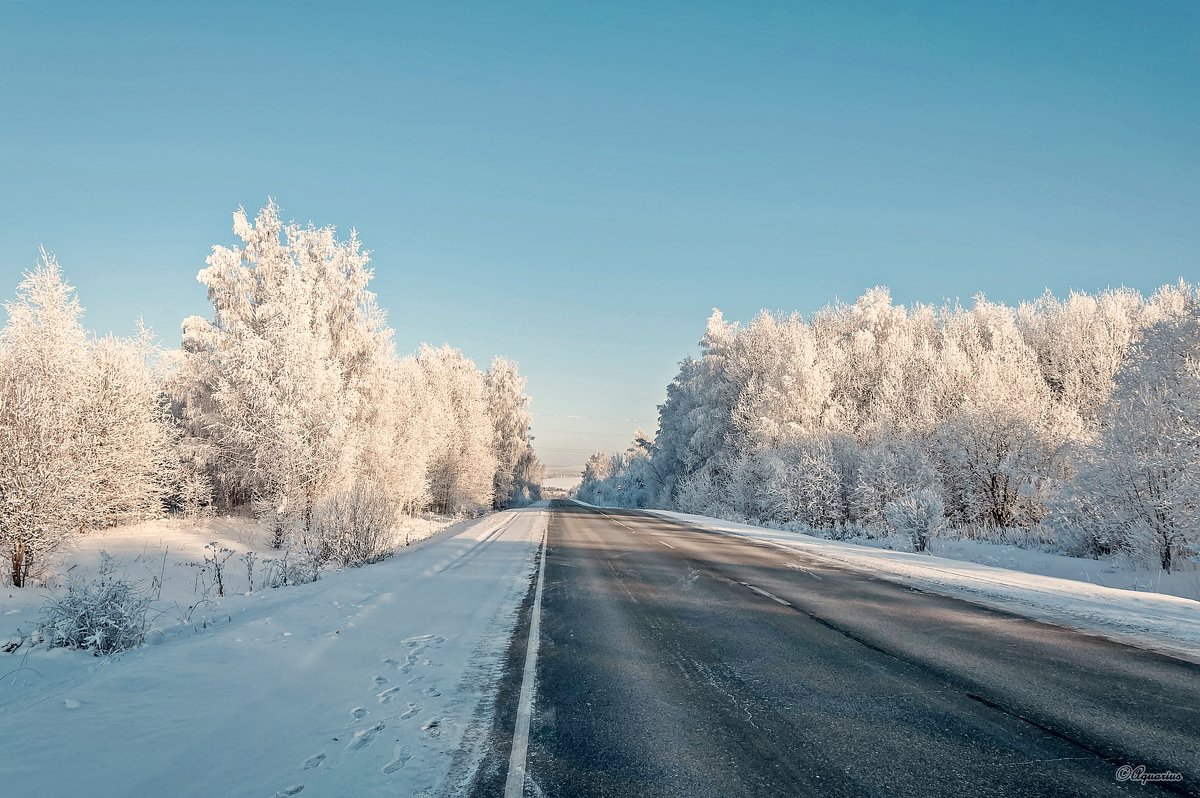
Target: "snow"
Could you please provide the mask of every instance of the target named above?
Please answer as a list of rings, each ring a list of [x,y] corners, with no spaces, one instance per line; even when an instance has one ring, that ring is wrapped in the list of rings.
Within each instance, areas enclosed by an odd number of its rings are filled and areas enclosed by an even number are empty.
[[[18,795],[168,795],[335,796],[381,794],[418,795],[437,793],[475,755],[490,706],[487,698],[528,585],[547,517],[544,504],[459,523],[374,565],[324,575],[315,583],[227,596],[202,609],[208,624],[179,625],[164,621],[154,643],[109,660],[62,649],[27,648],[0,657],[0,743],[5,753],[5,790]],[[116,529],[103,540],[111,554],[147,554],[137,568],[161,561],[160,541],[172,546],[167,562],[186,555],[184,547],[218,539],[240,552],[258,545],[257,531],[249,522],[222,520],[202,528]],[[0,591],[0,623],[30,627],[31,591]],[[100,547],[88,537],[88,549],[70,555],[80,562]],[[165,591],[184,592],[175,578]]]
[[[1032,551],[1004,551],[1007,562],[1027,569],[1015,570],[931,555],[875,548],[678,512],[651,510],[654,514],[716,532],[742,537],[799,552],[839,565],[869,572],[880,577],[1082,631],[1200,662],[1200,602],[1179,596],[1122,589],[1085,581],[1029,571],[1052,572],[1066,568],[1060,561],[1073,559]],[[1108,575],[1098,561],[1091,561],[1097,578]],[[958,542],[960,553],[972,549]]]

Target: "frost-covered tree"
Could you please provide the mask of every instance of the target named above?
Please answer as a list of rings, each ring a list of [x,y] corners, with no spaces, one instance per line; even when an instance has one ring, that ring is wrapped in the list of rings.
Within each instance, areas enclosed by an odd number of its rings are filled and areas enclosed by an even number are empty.
[[[493,361],[486,377],[488,415],[494,430],[493,447],[497,467],[493,481],[493,505],[497,509],[525,504],[540,496],[540,474],[536,456],[533,452],[530,440],[531,415],[529,409],[530,400],[525,391],[526,379],[520,375],[516,362],[498,356]]]
[[[944,506],[939,493],[927,488],[920,488],[895,498],[886,505],[883,513],[888,523],[898,532],[910,538],[914,551],[923,552],[927,550],[930,541],[946,524]]]
[[[809,317],[762,314],[743,328],[714,311],[707,322],[699,356],[684,359],[660,409],[658,435],[644,459],[621,454],[593,456],[581,492],[601,504],[640,501],[697,512],[786,525],[884,527],[888,507],[935,495],[949,524],[978,527],[1030,526],[1052,519],[1064,530],[1072,528],[1063,515],[1076,516],[1091,553],[1152,549],[1165,565],[1194,548],[1196,466],[1191,464],[1191,358],[1184,321],[1195,315],[1195,288],[1182,283],[1161,288],[1148,299],[1126,289],[1042,299],[1013,309],[978,297],[971,306],[896,306],[885,288],[874,288],[852,304],[834,304]],[[649,466],[658,490],[649,494],[617,489]]]
[[[43,251],[40,265],[19,284],[16,301],[5,304],[9,322],[0,333],[0,542],[10,562],[9,577],[15,586],[22,587],[53,552],[82,530],[161,514],[169,477],[172,431],[152,365],[154,353],[147,334],[130,341],[110,337],[94,341],[81,326],[82,308],[54,258]]]
[[[585,502],[600,505],[608,504],[606,493],[607,482],[613,475],[613,455],[603,452],[595,452],[586,460],[580,484],[575,490],[575,496]]]
[[[1098,420],[1113,391],[1116,377],[1148,311],[1146,304],[1140,294],[1130,289],[1106,290],[1095,296],[1073,291],[1065,300],[1059,300],[1048,293],[1036,302],[1022,304],[1017,311],[1022,336],[1036,356],[1042,376],[1053,395],[1088,423],[1093,424]]]
[[[1194,555],[1200,547],[1200,298],[1194,291],[1176,314],[1150,327],[1116,377],[1117,387],[1104,418],[1099,442],[1082,450],[1074,492],[1063,502],[1064,525],[1075,530],[1094,555],[1118,551],[1153,557],[1168,572],[1181,557]]]
[[[440,513],[472,513],[480,511],[492,505],[497,462],[493,446],[495,436],[488,410],[486,375],[460,351],[447,346],[436,348],[425,346],[419,353],[418,362],[425,375],[427,387],[431,392],[431,405],[440,433],[435,441],[429,468],[429,485],[432,507]]]
[[[948,512],[958,522],[1005,526],[1037,522],[1044,517],[1052,479],[1062,479],[1067,445],[1082,433],[1077,413],[1054,401],[1049,387],[1040,376],[1034,354],[1019,335],[1011,309],[979,299],[969,312],[958,308],[945,319],[944,358],[948,372],[962,374],[961,403],[937,425],[932,452],[939,468]]]
[[[863,524],[880,524],[885,521],[884,510],[889,503],[902,496],[921,489],[940,489],[940,482],[936,470],[922,442],[904,436],[883,434],[877,439],[866,443],[861,447],[854,479],[848,497],[850,517]]]
[[[177,437],[156,364],[159,353],[149,330],[141,328],[137,338],[125,339],[109,336],[92,341],[78,408],[88,440],[83,448],[89,463],[88,478],[84,483],[87,526],[100,527],[161,516],[165,496],[177,489]]]
[[[83,310],[54,258],[43,251],[40,265],[19,284],[16,301],[5,304],[9,322],[0,334],[0,540],[10,561],[12,584],[20,588],[44,558],[61,546],[83,523],[86,507],[87,464],[82,456],[83,436],[79,426],[82,391],[87,372],[87,336],[79,321]]]
[[[779,317],[763,313],[735,336],[730,352],[727,373],[737,392],[732,411],[733,425],[744,440],[743,448],[769,448],[799,439],[820,429],[828,411],[832,386],[826,370],[822,367],[811,330],[798,316]]]
[[[371,400],[390,352],[390,333],[367,285],[373,275],[355,234],[339,242],[332,227],[315,228],[280,222],[278,208],[272,200],[252,222],[240,208],[234,215],[234,232],[242,243],[236,247],[216,246],[197,278],[206,286],[213,309],[212,319],[192,317],[185,321],[183,347],[193,382],[183,398],[184,412],[193,433],[205,436],[212,446],[221,503],[227,506],[253,501],[275,513],[294,515],[309,528],[316,502],[355,480],[361,467],[366,419],[372,412]]]
[[[446,411],[439,402],[437,394],[429,385],[428,376],[414,356],[388,362],[372,396],[374,415],[368,423],[363,469],[392,499],[405,513],[414,514],[426,508],[431,503],[428,476],[431,460],[449,422],[441,416]]]
[[[600,505],[628,507],[644,507],[652,505],[652,498],[658,495],[659,479],[651,461],[652,443],[640,428],[635,434],[633,445],[623,452],[611,454],[600,452],[591,455],[585,465],[581,482],[575,491],[575,496],[583,501]]]

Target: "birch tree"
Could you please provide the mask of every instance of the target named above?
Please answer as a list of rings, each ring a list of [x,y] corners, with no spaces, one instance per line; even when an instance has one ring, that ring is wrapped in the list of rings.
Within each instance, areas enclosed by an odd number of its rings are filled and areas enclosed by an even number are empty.
[[[40,265],[19,284],[16,301],[4,304],[9,320],[0,337],[0,537],[9,560],[11,584],[20,588],[50,554],[62,546],[79,528],[85,518],[86,466],[82,453],[83,437],[79,411],[87,364],[87,336],[79,321],[83,310],[54,258],[43,251]]]
[[[352,482],[362,460],[364,420],[370,411],[369,396],[390,351],[390,333],[367,285],[373,275],[354,231],[346,241],[338,241],[332,227],[316,228],[281,222],[273,200],[251,222],[240,208],[234,215],[234,232],[242,243],[236,247],[216,246],[197,279],[206,286],[213,309],[212,319],[192,317],[184,322],[184,350],[192,361],[190,372],[200,387],[184,409],[192,427],[208,437],[215,449],[216,468],[223,476],[225,506],[252,500],[271,513],[295,515],[309,528],[317,501]]]
[[[1098,444],[1083,450],[1073,494],[1064,502],[1065,524],[1082,532],[1093,555],[1117,551],[1148,556],[1169,572],[1179,560],[1200,550],[1200,298],[1194,292],[1177,314],[1150,327],[1116,378],[1117,388],[1109,406]]]
[[[495,434],[488,412],[486,377],[461,351],[447,346],[436,348],[425,346],[417,357],[431,392],[431,404],[440,429],[429,464],[429,482],[432,505],[435,510],[446,513],[476,513],[490,507],[493,501],[497,459],[493,447]]]
[[[493,507],[499,509],[528,502],[536,489],[530,480],[536,477],[536,461],[530,442],[530,428],[533,420],[529,410],[529,398],[525,392],[526,379],[519,374],[517,363],[498,356],[493,361],[486,377],[488,415],[493,428],[492,448],[497,465],[493,481]]]
[[[16,300],[5,305],[9,320],[0,334],[0,541],[9,561],[8,575],[14,587],[23,587],[57,549],[87,529],[161,515],[167,486],[172,429],[152,362],[154,352],[147,332],[132,341],[108,337],[93,341],[81,325],[83,310],[55,259],[43,251],[40,264],[20,282]]]

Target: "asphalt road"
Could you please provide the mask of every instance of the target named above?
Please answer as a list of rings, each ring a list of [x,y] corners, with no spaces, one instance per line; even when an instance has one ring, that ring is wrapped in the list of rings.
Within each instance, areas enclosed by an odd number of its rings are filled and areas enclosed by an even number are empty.
[[[525,795],[564,798],[656,796],[947,796],[1200,795],[1200,666],[838,568],[816,558],[707,532],[641,513],[555,503],[549,529],[536,688]],[[521,675],[514,649],[497,718],[496,745],[503,748]],[[1119,767],[1181,773],[1183,781],[1140,784],[1117,779]],[[474,784],[475,795],[498,795],[504,769],[494,767]]]

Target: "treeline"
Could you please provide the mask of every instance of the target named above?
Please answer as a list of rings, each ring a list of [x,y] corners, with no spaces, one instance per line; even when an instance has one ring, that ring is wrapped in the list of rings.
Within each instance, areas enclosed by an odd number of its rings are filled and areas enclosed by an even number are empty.
[[[384,313],[367,287],[373,272],[356,236],[338,241],[334,229],[283,223],[273,201],[251,221],[240,209],[233,217],[238,247],[215,246],[198,278],[207,287],[213,316],[185,320],[181,350],[160,351],[147,331],[132,339],[90,336],[81,325],[82,309],[54,258],[43,251],[41,263],[21,282],[0,336],[0,545],[9,559],[11,584],[22,587],[56,548],[86,530],[176,513],[192,514],[249,510],[270,524],[277,547],[301,540],[312,557],[331,559],[361,549],[361,541],[346,541],[346,517],[359,518],[373,533],[405,512],[474,513],[538,499],[542,469],[530,446],[529,397],[515,363],[498,357],[485,373],[457,349],[423,347],[416,356],[397,357]]]
[[[1129,289],[1039,299],[1014,308],[977,298],[972,306],[896,306],[885,288],[872,289],[852,305],[831,305],[807,318],[764,313],[743,328],[713,312],[701,343],[702,355],[684,360],[659,409],[659,430],[653,441],[639,431],[628,452],[592,456],[577,494],[583,501],[622,506],[656,506],[763,524],[831,530],[839,534],[904,532],[918,550],[943,526],[979,534],[1002,528],[1033,528],[1067,552],[1091,557],[1122,553],[1150,559],[1167,570],[1200,547],[1200,298],[1195,287],[1182,283],[1162,288],[1148,299]]]

